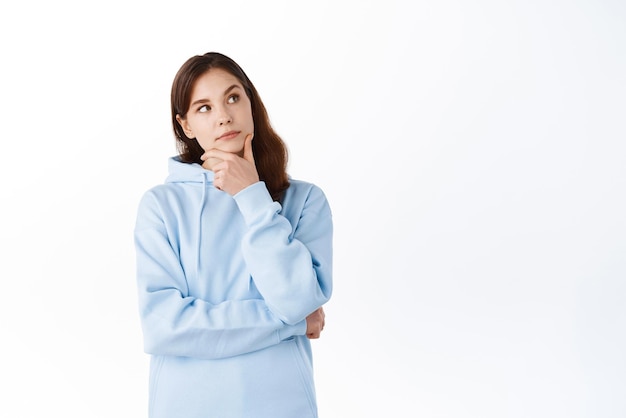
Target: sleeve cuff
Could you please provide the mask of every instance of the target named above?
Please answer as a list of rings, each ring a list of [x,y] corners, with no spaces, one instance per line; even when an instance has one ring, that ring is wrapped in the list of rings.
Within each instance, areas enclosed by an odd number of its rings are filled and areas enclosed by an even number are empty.
[[[263,213],[265,209],[275,203],[272,199],[263,181],[259,181],[245,188],[233,196],[244,218],[249,225],[258,214]]]
[[[306,335],[306,319],[305,319],[294,325],[286,325],[278,331],[279,341],[282,341],[293,336]]]

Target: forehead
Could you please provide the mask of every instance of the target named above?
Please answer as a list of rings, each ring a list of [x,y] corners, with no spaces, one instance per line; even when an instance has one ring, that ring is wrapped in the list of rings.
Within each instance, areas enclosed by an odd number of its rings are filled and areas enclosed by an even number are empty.
[[[229,89],[234,85],[243,88],[241,84],[237,78],[229,72],[219,68],[213,68],[201,75],[195,82],[192,91],[192,101],[200,97],[207,98],[216,97],[221,97],[227,89]]]

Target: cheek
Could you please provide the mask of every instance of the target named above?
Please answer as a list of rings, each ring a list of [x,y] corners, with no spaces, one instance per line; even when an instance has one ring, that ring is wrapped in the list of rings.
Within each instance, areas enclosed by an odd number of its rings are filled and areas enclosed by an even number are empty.
[[[209,115],[203,116],[205,115],[194,118],[191,125],[194,132],[199,136],[207,137],[208,135],[210,138],[212,127],[212,121]]]
[[[250,129],[252,131],[254,127],[254,123],[252,114],[250,110],[246,109],[240,116],[242,120],[245,120],[246,127]]]

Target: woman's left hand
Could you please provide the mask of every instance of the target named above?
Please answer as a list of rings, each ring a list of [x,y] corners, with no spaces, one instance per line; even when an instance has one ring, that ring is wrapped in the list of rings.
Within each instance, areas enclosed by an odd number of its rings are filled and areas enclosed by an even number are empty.
[[[209,158],[214,158],[222,161],[213,166],[214,178],[214,186],[220,190],[227,192],[232,196],[236,194],[245,188],[259,181],[259,177],[257,172],[251,144],[253,135],[249,133],[244,142],[243,156],[241,157],[235,154],[216,149],[208,150],[202,157],[203,161]]]
[[[306,322],[307,326],[306,331],[306,336],[310,339],[316,339],[320,337],[321,333],[324,328],[325,324],[325,314],[322,306],[315,311],[306,317]]]

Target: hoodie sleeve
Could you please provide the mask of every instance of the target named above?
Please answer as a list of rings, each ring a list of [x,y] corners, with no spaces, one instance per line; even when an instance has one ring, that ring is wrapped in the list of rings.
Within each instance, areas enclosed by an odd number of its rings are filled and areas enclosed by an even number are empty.
[[[209,359],[228,357],[261,349],[277,344],[284,339],[296,335],[304,335],[306,328],[305,320],[295,324],[287,325],[273,314],[264,301],[260,299],[226,301],[218,304],[212,304],[198,298],[189,297],[185,276],[177,252],[170,243],[168,231],[157,201],[151,193],[146,193],[140,202],[134,234],[136,253],[136,263],[139,306],[145,351],[150,354],[181,356]]]
[[[255,284],[271,311],[282,321],[288,324],[296,324],[329,300],[332,292],[332,238],[333,230],[331,210],[322,190],[312,184],[293,191],[297,196],[290,196],[288,213],[282,213],[283,209],[279,203],[272,200],[263,182],[257,182],[234,196],[248,228],[243,240],[242,247],[245,259]]]

